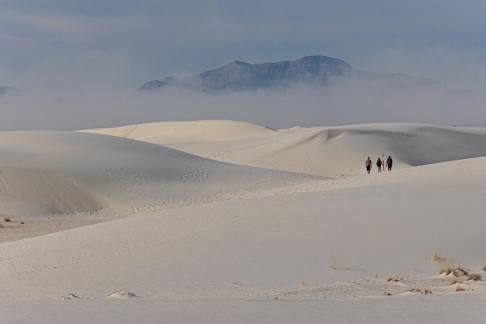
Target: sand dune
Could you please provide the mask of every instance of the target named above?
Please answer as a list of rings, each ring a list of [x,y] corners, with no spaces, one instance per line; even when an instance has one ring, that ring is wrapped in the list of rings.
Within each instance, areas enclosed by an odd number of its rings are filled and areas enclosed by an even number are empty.
[[[85,298],[105,300],[113,291],[122,290],[150,300],[209,300],[248,299],[252,300],[337,298],[355,296],[381,296],[387,291],[402,295],[410,288],[427,288],[440,295],[455,292],[448,286],[455,277],[439,281],[437,269],[442,265],[431,257],[437,255],[479,272],[484,256],[486,218],[482,216],[486,186],[486,159],[480,158],[401,170],[385,176],[354,178],[352,186],[339,184],[300,194],[289,193],[177,209],[127,218],[0,245],[0,284],[3,296],[19,298],[58,298],[69,293]],[[386,277],[401,276],[405,281],[394,285],[386,283]],[[478,292],[486,290],[484,284],[464,284]],[[456,202],[465,197],[468,202],[467,206]]]
[[[177,144],[222,141],[266,137],[278,134],[278,132],[269,128],[262,126],[245,122],[222,120],[204,120],[200,121],[176,122],[166,122],[139,124],[110,128],[84,130],[83,132],[102,134],[122,137],[144,141],[157,144]]]
[[[273,171],[241,167],[208,160],[162,146],[120,138],[90,134],[63,132],[0,132],[0,205],[6,213],[16,217],[36,216],[49,214],[70,213],[90,213],[106,207],[138,211],[156,209],[160,207],[209,201],[218,195],[236,195],[269,185],[281,184],[303,177],[297,175],[285,174]]]
[[[52,172],[44,171],[34,168],[25,168],[3,167],[0,170],[0,208],[6,216],[28,215],[47,216],[54,214],[62,214],[93,213],[103,208],[103,203],[99,201],[85,189],[70,179]]]
[[[332,177],[344,175],[356,175],[364,172],[364,161],[369,155],[375,160],[383,155],[393,155],[396,167],[415,166],[482,156],[486,156],[486,129],[449,127],[417,124],[375,124],[325,128],[294,128],[261,134],[256,138],[245,138],[241,134],[238,139],[225,136],[224,130],[234,123],[219,121],[211,129],[211,133],[219,133],[219,141],[205,141],[203,137],[199,138],[192,143],[188,139],[184,141],[172,140],[181,134],[185,135],[191,124],[182,122],[170,124],[169,128],[163,123],[137,126],[147,131],[135,137],[139,140],[167,144],[184,151],[201,156],[231,163]],[[116,129],[105,129],[100,133],[118,136],[124,136]]]
[[[275,131],[250,125],[219,121],[211,126],[211,136],[198,136],[209,124],[194,131],[189,124],[173,124],[162,133],[159,124],[137,134],[137,140],[98,134],[59,132],[0,132],[0,207],[15,214],[34,217],[56,214],[77,214],[62,220],[93,218],[104,219],[103,215],[132,216],[67,230],[52,229],[49,234],[0,244],[0,299],[5,318],[25,322],[33,316],[24,309],[33,309],[38,322],[63,322],[75,307],[78,318],[99,322],[101,312],[105,323],[118,323],[120,318],[116,309],[142,316],[135,320],[159,323],[161,309],[179,310],[173,317],[185,322],[202,322],[194,315],[204,313],[199,307],[217,313],[211,323],[226,323],[235,309],[262,312],[261,307],[289,313],[276,322],[322,322],[322,314],[313,318],[306,307],[313,304],[324,312],[340,310],[333,318],[342,318],[344,323],[362,323],[362,315],[351,316],[348,307],[361,307],[372,323],[389,323],[391,314],[382,305],[412,307],[399,315],[417,314],[413,321],[424,318],[453,323],[450,317],[437,315],[429,309],[456,309],[466,321],[478,322],[482,317],[478,311],[486,291],[485,281],[472,281],[465,275],[454,277],[440,275],[438,268],[463,266],[468,272],[485,276],[484,195],[486,191],[486,157],[473,157],[486,155],[486,130],[410,124],[363,125],[328,128],[297,128]],[[391,173],[366,175],[361,170],[366,155],[394,155],[398,168]],[[243,164],[332,176],[327,178],[236,165],[208,159],[156,144],[144,142],[148,137],[203,156]],[[224,133],[217,128],[221,125],[236,127]],[[53,314],[42,310],[53,305],[58,308]],[[0,227],[0,235],[14,229]],[[303,313],[298,321],[289,314]],[[249,128],[249,136],[241,129]]]

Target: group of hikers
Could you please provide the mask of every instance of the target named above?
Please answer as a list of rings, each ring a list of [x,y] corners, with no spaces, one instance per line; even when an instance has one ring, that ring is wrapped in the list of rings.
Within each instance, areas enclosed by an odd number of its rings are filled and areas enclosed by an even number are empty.
[[[377,159],[376,164],[378,171],[378,173],[381,173],[381,171],[385,171],[385,167],[390,171],[392,170],[393,160],[389,154],[388,158],[386,160],[386,162],[383,154],[382,157]],[[370,157],[368,157],[365,163],[366,169],[368,174],[372,173],[371,172],[372,165],[372,161]]]

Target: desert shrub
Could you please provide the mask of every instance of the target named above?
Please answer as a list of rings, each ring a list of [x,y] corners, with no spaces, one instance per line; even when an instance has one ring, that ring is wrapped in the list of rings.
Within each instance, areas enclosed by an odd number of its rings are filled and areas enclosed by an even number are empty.
[[[456,292],[464,292],[465,290],[465,288],[463,286],[459,285],[456,287]]]
[[[441,263],[445,261],[446,259],[438,254],[436,252],[432,257],[432,261],[439,263]]]
[[[473,274],[469,274],[468,279],[470,281],[480,281],[482,280],[482,276],[480,274],[476,273],[471,273]]]
[[[456,267],[444,267],[439,269],[439,274],[444,275],[452,275],[456,277],[465,276],[469,275],[468,274],[468,271],[463,268],[464,267],[458,266]]]
[[[420,293],[423,291],[420,289],[416,288],[412,288],[408,290],[409,292],[416,293]]]
[[[407,291],[414,293],[418,293],[427,295],[428,294],[432,294],[432,291],[429,289],[422,289],[416,288],[412,288]]]

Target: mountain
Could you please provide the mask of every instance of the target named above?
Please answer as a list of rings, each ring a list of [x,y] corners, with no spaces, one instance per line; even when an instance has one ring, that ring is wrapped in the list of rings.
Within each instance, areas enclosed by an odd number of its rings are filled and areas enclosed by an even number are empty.
[[[161,80],[154,80],[146,83],[139,89],[149,92],[153,92],[168,88],[186,89],[211,93],[260,90],[265,89],[284,89],[299,84],[325,86],[333,82],[341,80],[356,80],[385,85],[395,88],[407,88],[426,85],[434,85],[439,83],[433,80],[422,78],[417,78],[402,74],[388,74],[368,72],[356,69],[343,60],[324,56],[316,55],[306,57],[293,61],[287,61],[272,63],[251,64],[243,61],[235,61],[221,67],[191,76],[178,78],[169,76]]]

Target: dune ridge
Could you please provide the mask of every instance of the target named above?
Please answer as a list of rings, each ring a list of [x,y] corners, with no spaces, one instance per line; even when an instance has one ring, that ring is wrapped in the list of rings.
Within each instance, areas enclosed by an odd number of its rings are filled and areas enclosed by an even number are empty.
[[[189,153],[221,161],[244,165],[331,177],[362,174],[365,158],[371,156],[375,162],[378,157],[391,155],[394,159],[396,168],[422,165],[476,157],[486,156],[486,129],[404,123],[390,123],[327,127],[304,128],[298,127],[269,132],[258,132],[259,136],[254,138],[241,136],[235,139],[224,136],[224,130],[235,125],[233,121],[219,121],[210,128],[210,132],[220,134],[218,141],[208,140],[200,135],[201,129],[193,131],[194,142],[188,142],[187,132],[191,130],[192,122],[179,122],[171,123],[169,128],[166,124],[142,124],[137,127],[145,130],[135,136],[138,140],[167,145]],[[119,136],[124,136],[116,129],[90,130],[90,132]],[[181,134],[186,139],[182,142],[175,139]],[[261,129],[262,126],[255,125],[252,129]],[[220,126],[223,130],[219,131]]]
[[[370,322],[388,323],[391,315],[382,305],[400,305],[404,319],[412,313],[418,318],[431,314],[430,305],[460,312],[459,318],[479,322],[483,318],[481,304],[486,292],[485,273],[484,196],[486,186],[485,129],[412,124],[383,124],[291,129],[271,131],[246,125],[251,131],[246,136],[238,124],[219,121],[211,126],[212,136],[203,136],[209,124],[204,122],[194,129],[189,124],[177,123],[160,132],[164,125],[141,126],[110,136],[77,132],[0,132],[0,208],[13,213],[14,222],[0,220],[0,295],[2,318],[13,319],[21,318],[20,322],[64,322],[75,309],[78,317],[99,323],[101,313],[106,323],[120,323],[120,309],[133,316],[133,307],[137,307],[141,320],[157,323],[165,316],[160,307],[173,310],[174,304],[181,314],[194,316],[194,304],[206,315],[209,308],[220,316],[215,322],[227,323],[231,308],[249,307],[243,313],[262,312],[257,308],[288,310],[289,315],[311,304],[314,309],[297,318],[284,317],[278,323],[305,322],[316,310],[345,303],[350,307],[372,302],[375,306]],[[398,169],[382,174],[365,175],[362,165],[366,157],[392,153]],[[463,270],[457,276],[440,274],[445,266]],[[144,137],[163,142],[174,141],[170,146],[144,142]],[[221,124],[241,130],[227,133],[218,130]],[[347,323],[350,308],[346,307],[338,318]],[[446,322],[455,323],[446,313],[435,314]],[[44,218],[15,222],[18,217],[27,216]],[[220,161],[267,167],[275,170],[225,163]],[[353,322],[363,323],[361,312]],[[74,217],[48,217],[60,213]],[[28,232],[42,225],[48,229]],[[8,234],[18,230],[23,236]],[[324,312],[314,322],[322,322]],[[48,312],[54,304],[57,312]],[[136,134],[136,139],[122,138]],[[191,322],[200,323],[201,316]]]
[[[175,144],[224,141],[241,139],[265,137],[278,134],[278,132],[270,128],[246,122],[222,120],[200,120],[196,121],[176,122],[163,122],[139,124],[130,125],[111,128],[107,128],[83,130],[83,132],[117,136],[144,141],[157,144]]]
[[[232,165],[199,157],[163,146],[117,137],[71,132],[1,132],[0,137],[0,202],[6,213],[13,213],[15,217],[37,216],[51,214],[91,213],[107,207],[126,213],[132,213],[174,206],[208,202],[220,196],[233,197],[266,187],[272,188],[279,183],[284,186],[287,182],[300,181],[306,176]]]

